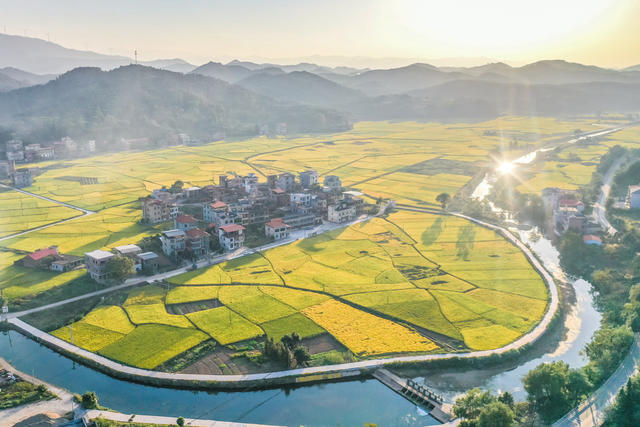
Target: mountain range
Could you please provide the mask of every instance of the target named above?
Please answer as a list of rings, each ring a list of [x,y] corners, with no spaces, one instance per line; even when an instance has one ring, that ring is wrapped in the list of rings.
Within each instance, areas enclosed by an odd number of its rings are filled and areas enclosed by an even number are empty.
[[[441,67],[420,63],[389,69],[358,69],[347,67],[330,67],[309,63],[286,65],[235,60],[228,63],[209,62],[198,67],[180,59],[162,59],[131,66],[130,58],[69,49],[43,40],[0,34],[0,68],[0,106],[0,123],[27,132],[47,128],[66,127],[65,131],[89,134],[154,134],[179,131],[206,138],[214,132],[224,131],[228,135],[250,134],[266,124],[285,122],[291,132],[324,132],[348,128],[350,122],[358,120],[382,120],[483,119],[508,114],[564,116],[609,111],[634,114],[640,111],[640,65],[620,70],[616,70],[558,60],[544,60],[518,67],[499,62],[470,67]]]

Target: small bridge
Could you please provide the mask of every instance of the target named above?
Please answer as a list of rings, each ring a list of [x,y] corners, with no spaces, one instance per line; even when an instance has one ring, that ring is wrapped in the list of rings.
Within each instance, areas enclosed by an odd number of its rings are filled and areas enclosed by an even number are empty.
[[[453,418],[451,412],[451,405],[444,403],[443,398],[423,385],[417,383],[411,379],[405,379],[398,376],[385,369],[382,368],[375,371],[373,376],[381,382],[413,403],[429,411],[430,415],[438,421],[442,423],[447,423]]]

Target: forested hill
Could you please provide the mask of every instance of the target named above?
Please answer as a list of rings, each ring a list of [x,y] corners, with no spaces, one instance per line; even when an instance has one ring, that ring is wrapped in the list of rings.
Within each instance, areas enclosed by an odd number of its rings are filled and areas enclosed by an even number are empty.
[[[104,139],[115,137],[141,137],[160,138],[178,133],[186,133],[198,138],[207,139],[224,132],[228,136],[252,135],[257,133],[260,126],[286,123],[289,132],[330,132],[347,130],[350,126],[345,115],[336,111],[311,107],[286,105],[273,99],[210,77],[198,75],[186,75],[138,65],[129,65],[105,72],[97,68],[77,68],[44,85],[24,88],[0,94],[0,124],[22,133],[30,133],[35,139],[54,138],[66,135],[74,137]]]

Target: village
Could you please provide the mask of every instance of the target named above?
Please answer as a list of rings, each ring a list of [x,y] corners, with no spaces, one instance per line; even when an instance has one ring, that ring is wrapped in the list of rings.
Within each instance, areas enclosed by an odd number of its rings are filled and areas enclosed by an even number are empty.
[[[114,247],[111,251],[99,249],[85,253],[83,257],[60,253],[56,246],[40,249],[15,262],[25,267],[63,272],[84,268],[95,282],[102,283],[121,279],[132,274],[150,275],[186,264],[192,264],[217,254],[228,253],[277,241],[289,239],[295,229],[309,231],[325,223],[345,224],[365,214],[372,214],[377,207],[365,203],[360,192],[343,190],[341,179],[334,175],[326,175],[321,184],[316,170],[305,170],[296,175],[287,172],[269,176],[265,182],[260,182],[257,174],[218,176],[218,185],[185,188],[181,181],[175,182],[171,187],[154,190],[150,195],[140,199],[142,214],[141,222],[162,231],[157,235],[144,240]],[[115,274],[113,269],[124,270],[124,274]]]

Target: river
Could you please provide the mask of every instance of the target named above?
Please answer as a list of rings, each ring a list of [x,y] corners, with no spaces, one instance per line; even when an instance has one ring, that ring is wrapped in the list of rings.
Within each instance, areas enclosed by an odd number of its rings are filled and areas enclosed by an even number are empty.
[[[409,402],[374,379],[320,384],[290,389],[232,392],[211,392],[180,390],[142,385],[119,380],[78,364],[15,332],[0,333],[0,355],[19,369],[77,394],[89,390],[97,392],[101,404],[124,413],[181,416],[229,421],[297,426],[342,426],[361,425],[365,422],[397,426],[418,426],[439,425],[437,421]],[[565,322],[515,361],[495,367],[479,369],[423,369],[408,372],[418,381],[422,381],[450,401],[470,388],[477,387],[496,392],[510,390],[518,400],[525,397],[521,380],[527,372],[543,362],[562,360],[574,367],[584,366],[586,359],[579,353],[600,325],[601,315],[595,310],[590,292],[591,285],[583,280],[567,281],[571,286],[565,294],[567,311]],[[566,280],[558,264],[558,253],[549,240],[541,236],[533,240],[529,231],[519,231],[520,238],[532,248],[548,269],[560,280]],[[473,193],[474,197],[485,198],[491,189],[492,177],[488,174]],[[554,148],[542,148],[512,161],[515,165],[530,163],[540,151],[546,151]],[[568,143],[578,142],[579,137]]]

